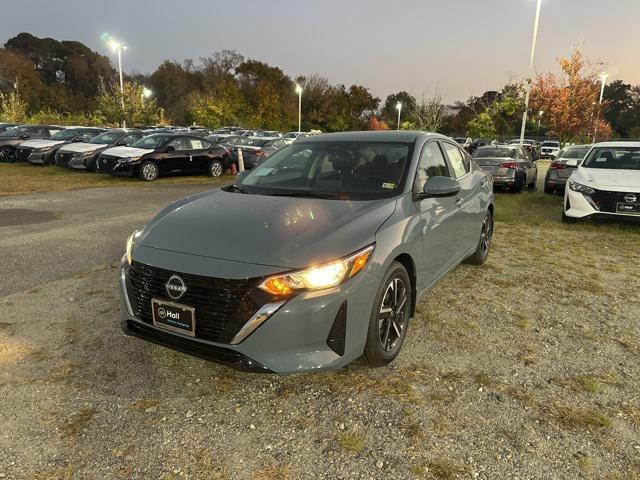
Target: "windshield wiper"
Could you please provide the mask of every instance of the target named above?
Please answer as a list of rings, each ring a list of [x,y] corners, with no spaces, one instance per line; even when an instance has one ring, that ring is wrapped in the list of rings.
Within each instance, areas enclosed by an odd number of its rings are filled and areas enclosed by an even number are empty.
[[[263,195],[272,196],[279,196],[302,197],[314,198],[327,199],[334,199],[339,197],[335,194],[327,193],[323,193],[307,191],[291,191],[289,192],[284,192],[266,193]]]
[[[231,188],[241,193],[246,194],[250,194],[250,192],[242,187],[239,186],[235,184],[231,185]]]

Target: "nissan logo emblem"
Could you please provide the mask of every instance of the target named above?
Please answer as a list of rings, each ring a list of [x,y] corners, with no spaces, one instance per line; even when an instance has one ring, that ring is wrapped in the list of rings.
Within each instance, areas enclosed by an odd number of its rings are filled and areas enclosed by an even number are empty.
[[[624,200],[629,203],[635,203],[637,200],[637,196],[634,194],[627,194],[626,196],[625,194]]]
[[[177,275],[172,275],[167,282],[165,286],[165,289],[169,297],[175,300],[178,300],[183,297],[187,290],[187,287],[185,282],[182,278]]]

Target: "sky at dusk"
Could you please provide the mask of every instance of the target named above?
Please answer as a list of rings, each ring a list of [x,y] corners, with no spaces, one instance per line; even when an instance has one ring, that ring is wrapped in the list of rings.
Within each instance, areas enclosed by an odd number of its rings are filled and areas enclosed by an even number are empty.
[[[129,46],[123,57],[123,70],[150,73],[165,59],[181,62],[187,58],[197,59],[220,49],[233,49],[245,56],[280,67],[291,76],[318,73],[334,83],[361,84],[383,99],[390,93],[406,90],[418,97],[431,96],[437,87],[446,101],[462,100],[526,76],[536,0],[395,0],[325,0],[321,1],[193,0],[111,0],[107,2],[87,0],[22,0],[1,2],[0,43],[22,31],[41,37],[80,41],[97,51],[112,55],[99,38],[106,31]],[[557,71],[556,57],[569,54],[575,42],[583,42],[585,55],[594,62],[603,62],[611,80],[618,78],[640,85],[640,0],[543,0],[535,67],[538,72]]]

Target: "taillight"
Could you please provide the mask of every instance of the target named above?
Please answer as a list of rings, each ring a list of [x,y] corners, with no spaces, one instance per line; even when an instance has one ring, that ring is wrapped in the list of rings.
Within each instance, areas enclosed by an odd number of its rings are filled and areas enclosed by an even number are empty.
[[[567,166],[561,163],[552,162],[549,167],[550,170],[556,169],[555,170],[565,169],[566,167]]]
[[[516,162],[506,162],[500,164],[500,167],[510,169],[514,169],[518,167],[518,163]]]

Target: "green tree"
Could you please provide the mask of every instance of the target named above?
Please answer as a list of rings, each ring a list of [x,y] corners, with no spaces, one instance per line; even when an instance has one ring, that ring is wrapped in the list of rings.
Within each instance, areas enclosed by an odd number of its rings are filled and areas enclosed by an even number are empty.
[[[97,99],[97,109],[94,113],[94,115],[104,118],[106,123],[113,124],[119,124],[124,120],[128,126],[156,124],[159,120],[159,109],[155,100],[145,98],[143,94],[144,86],[125,81],[124,86],[124,96],[120,92],[119,84],[114,83],[108,86],[103,84],[100,88],[100,92]],[[121,104],[124,97],[124,109]]]
[[[422,98],[420,104],[416,107],[414,115],[411,119],[416,129],[424,131],[437,132],[445,125],[445,113],[439,90],[436,91],[433,97],[429,99]]]
[[[469,136],[473,138],[483,138],[489,140],[494,139],[497,133],[492,116],[487,112],[482,112],[477,115],[469,122],[467,130]]]
[[[606,102],[604,108],[604,117],[611,125],[618,137],[628,138],[634,129],[640,128],[640,86],[635,86],[625,83],[621,80],[615,80],[605,87],[604,96]]]
[[[417,103],[415,97],[405,91],[401,91],[397,93],[389,95],[386,99],[380,113],[380,119],[389,125],[396,125],[398,112],[397,107],[399,101],[402,105],[402,117],[407,118],[413,118],[415,114]]]
[[[236,125],[244,123],[244,119],[246,115],[246,105],[243,97],[236,83],[231,81],[223,81],[218,83],[213,93],[209,95],[204,95],[200,93],[196,93],[191,96],[188,106],[188,112],[195,123],[214,129],[226,125]]]

